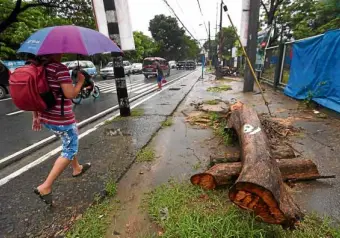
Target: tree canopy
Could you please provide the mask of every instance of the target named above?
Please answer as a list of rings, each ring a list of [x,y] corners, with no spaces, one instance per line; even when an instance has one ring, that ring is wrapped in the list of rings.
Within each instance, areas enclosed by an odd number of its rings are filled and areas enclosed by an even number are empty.
[[[23,2],[19,0],[15,1],[9,0],[0,0],[0,48],[1,46],[0,57],[8,59],[15,58],[15,52],[23,41],[27,39],[31,34],[39,29],[50,26],[73,24],[90,28],[94,28],[95,26],[92,10],[91,0],[80,0],[64,1],[60,0],[50,1],[35,1]]]
[[[262,28],[272,25],[274,28],[274,35],[271,41],[271,44],[275,44],[279,41],[285,41],[293,39],[300,39],[324,33],[329,30],[340,28],[340,5],[338,0],[266,0],[262,0],[261,3],[264,13],[261,19],[261,24]]]
[[[222,30],[222,39],[220,38],[221,36],[221,32],[218,32],[216,38],[218,41],[222,40],[222,54],[223,58],[228,59],[231,57],[232,53],[232,48],[234,47],[237,40],[237,37],[235,32],[232,26],[228,26],[230,27],[223,27]]]
[[[177,19],[169,16],[161,15],[156,15],[150,22],[149,29],[151,33],[153,38],[159,46],[159,56],[161,56],[172,60],[189,59],[195,59],[199,53],[200,49],[196,41],[185,34],[185,30],[178,25]]]
[[[144,58],[154,56],[159,52],[159,45],[153,39],[139,31],[133,32],[133,33],[135,44],[135,51],[129,52],[126,53],[125,57],[130,60],[134,62],[141,62]]]

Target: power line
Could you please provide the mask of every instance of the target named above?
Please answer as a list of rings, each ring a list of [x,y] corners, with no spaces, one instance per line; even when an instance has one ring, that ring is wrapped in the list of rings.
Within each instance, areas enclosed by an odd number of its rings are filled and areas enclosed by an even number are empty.
[[[181,6],[178,1],[179,0],[176,0],[176,3],[178,7],[182,13],[184,16],[185,14]],[[197,35],[197,33],[194,27],[189,23],[190,30],[191,29],[192,29],[194,34]]]
[[[168,7],[175,16],[180,23],[181,23],[183,27],[195,41],[199,42],[192,34],[183,23],[177,15],[173,9],[169,4],[167,1],[168,0],[163,0],[163,1]]]
[[[205,22],[204,17],[200,3],[200,2],[201,1],[197,0],[198,6],[203,19],[203,21],[207,35],[209,35],[207,27]]]

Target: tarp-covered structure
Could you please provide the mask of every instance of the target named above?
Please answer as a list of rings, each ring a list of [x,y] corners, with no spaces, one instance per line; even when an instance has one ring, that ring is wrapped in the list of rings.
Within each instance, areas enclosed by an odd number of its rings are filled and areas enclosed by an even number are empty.
[[[330,31],[322,35],[312,38],[300,41],[293,44],[293,55],[289,80],[287,85],[284,91],[286,95],[298,99],[310,99],[323,106],[331,109],[340,112],[340,29],[338,30]]]

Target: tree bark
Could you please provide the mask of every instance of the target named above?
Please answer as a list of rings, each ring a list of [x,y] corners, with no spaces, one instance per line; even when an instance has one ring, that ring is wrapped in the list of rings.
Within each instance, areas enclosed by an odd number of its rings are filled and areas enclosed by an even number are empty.
[[[14,8],[10,15],[0,23],[0,33],[1,33],[6,29],[13,23],[17,21],[17,16],[19,15],[21,7],[22,0],[17,0]]]
[[[193,175],[190,179],[193,185],[198,185],[204,189],[209,189],[207,190],[215,189],[216,187],[230,184],[234,183],[238,177],[242,169],[242,162],[234,162],[232,163],[224,163],[216,164],[205,172]],[[277,161],[281,174],[283,181],[290,181],[288,180],[299,181],[314,180],[322,177],[319,173],[317,167],[313,161],[306,159],[294,159],[290,160],[279,160]]]
[[[239,162],[241,161],[241,157],[240,152],[238,148],[233,150],[229,153],[225,153],[225,155],[223,156],[218,156],[216,155],[210,156],[210,166],[214,166],[215,164],[228,163],[235,162]],[[284,145],[280,145],[278,146],[271,146],[272,152],[272,157],[278,160],[285,159],[292,159],[296,158],[294,151],[291,147]]]
[[[235,129],[238,135],[241,148],[242,170],[236,182],[229,190],[229,199],[241,208],[254,211],[256,215],[265,222],[273,224],[280,224],[286,227],[292,227],[301,219],[303,215],[299,208],[295,203],[284,185],[278,165],[275,159],[271,158],[271,152],[267,137],[264,131],[261,127],[261,123],[255,110],[244,105],[239,102],[231,107],[232,112],[228,124],[229,127]]]
[[[58,7],[58,3],[61,6],[62,6],[63,2],[59,2],[59,3],[56,2],[52,1],[49,3],[42,2],[34,3],[28,3],[21,7],[22,5],[22,0],[16,0],[16,4],[9,16],[0,23],[0,33],[4,32],[11,24],[17,21],[17,18],[19,14],[25,11],[30,8],[39,7],[47,7],[56,8]]]

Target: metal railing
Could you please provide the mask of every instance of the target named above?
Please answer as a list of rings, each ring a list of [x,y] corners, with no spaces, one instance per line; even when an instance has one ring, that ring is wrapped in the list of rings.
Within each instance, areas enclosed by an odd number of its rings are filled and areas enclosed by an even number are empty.
[[[293,55],[293,44],[300,41],[317,37],[322,35],[318,35],[307,38],[289,42],[277,46],[267,47],[265,54],[265,59],[263,68],[260,70],[261,72],[260,76],[261,80],[275,87],[284,88],[287,84],[289,79],[291,67],[291,63]]]
[[[275,75],[276,65],[278,64],[279,56],[279,46],[272,46],[274,47],[269,47],[266,49],[264,62],[263,66],[261,70],[261,76],[260,76],[263,81],[265,81],[271,85],[274,85],[274,81]]]

